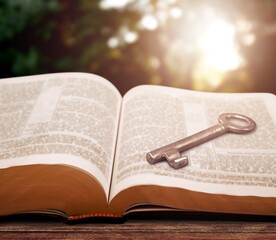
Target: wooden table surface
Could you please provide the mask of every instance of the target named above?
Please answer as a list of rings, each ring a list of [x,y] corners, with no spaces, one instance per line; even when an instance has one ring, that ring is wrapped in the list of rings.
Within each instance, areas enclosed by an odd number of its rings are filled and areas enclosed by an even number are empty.
[[[57,217],[41,216],[34,215],[6,217],[0,218],[0,239],[153,239],[157,240],[166,239],[257,239],[276,239],[276,226],[275,217],[245,216],[212,214],[178,213],[169,213],[154,213],[132,214],[121,220],[103,219],[91,219],[80,222],[69,223]]]

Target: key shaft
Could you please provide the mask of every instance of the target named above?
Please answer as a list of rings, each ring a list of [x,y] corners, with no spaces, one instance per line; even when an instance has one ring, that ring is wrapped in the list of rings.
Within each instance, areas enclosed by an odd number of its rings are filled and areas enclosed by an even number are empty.
[[[246,116],[240,114],[230,113],[220,115],[219,119],[219,123],[211,127],[190,136],[167,145],[147,153],[146,158],[150,164],[154,164],[163,160],[167,160],[170,166],[176,169],[183,167],[188,164],[188,158],[185,156],[181,156],[181,152],[185,152],[184,151],[199,145],[222,135],[227,132],[238,133],[245,133],[251,131],[255,129],[256,123],[250,118]],[[230,121],[232,119],[239,120],[245,122],[247,125],[238,125]]]
[[[151,152],[147,154],[147,159],[149,163],[154,164],[158,162],[163,160],[164,157],[166,157],[166,153],[172,153],[172,149],[174,153],[178,152],[180,158],[180,153],[184,151],[204,143],[217,137],[222,135],[223,134],[229,130],[225,124],[216,124],[216,125],[185,138],[172,143],[152,151]],[[168,159],[171,159],[175,157],[172,157]],[[177,158],[176,156],[175,159]]]

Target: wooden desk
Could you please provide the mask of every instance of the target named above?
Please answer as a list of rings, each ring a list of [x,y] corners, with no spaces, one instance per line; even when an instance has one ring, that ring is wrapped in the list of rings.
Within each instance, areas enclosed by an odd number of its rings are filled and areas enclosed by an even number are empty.
[[[194,214],[163,213],[161,214],[156,213],[152,214],[134,214],[129,216],[123,220],[115,222],[110,220],[97,219],[71,224],[66,223],[61,219],[55,217],[25,216],[10,217],[0,218],[0,239],[95,239],[153,239],[157,240],[162,239],[194,239],[198,238],[203,239],[276,239],[276,227],[275,218],[270,217],[233,216]]]

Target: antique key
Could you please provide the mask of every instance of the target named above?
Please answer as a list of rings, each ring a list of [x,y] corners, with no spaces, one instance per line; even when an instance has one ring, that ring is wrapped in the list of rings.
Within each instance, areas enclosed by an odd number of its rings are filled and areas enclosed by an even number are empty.
[[[146,158],[151,165],[164,160],[167,160],[170,166],[176,169],[182,168],[188,164],[188,156],[181,156],[181,152],[189,149],[199,145],[215,138],[222,135],[227,132],[241,134],[249,132],[255,129],[256,125],[255,121],[248,117],[244,115],[236,113],[225,113],[220,115],[218,119],[219,123],[207,129],[185,138],[170,144],[147,153]]]

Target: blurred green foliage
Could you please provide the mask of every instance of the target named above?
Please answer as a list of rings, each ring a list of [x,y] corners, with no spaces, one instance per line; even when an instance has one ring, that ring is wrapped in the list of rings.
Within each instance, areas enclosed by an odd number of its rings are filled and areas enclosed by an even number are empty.
[[[185,32],[184,40],[189,39],[189,32],[194,26],[188,26],[184,18],[177,20],[172,20],[152,31],[137,28],[139,22],[145,12],[135,6],[138,1],[133,1],[123,8],[119,9],[100,9],[100,0],[81,0],[77,1],[57,0],[0,0],[0,77],[6,77],[64,71],[80,71],[96,73],[111,80],[119,89],[123,93],[130,88],[138,84],[149,83],[163,84],[192,89],[191,70],[194,66],[195,55],[180,59],[178,54],[171,56],[168,49],[175,40],[181,25]],[[206,0],[186,0],[184,1],[175,1],[174,5],[182,8],[184,13],[188,13],[190,7],[208,5],[218,9],[227,9],[230,21],[242,15],[244,17],[255,21],[260,29],[264,25],[276,22],[276,0],[259,0],[230,1]],[[274,68],[271,62],[275,62],[275,33],[258,42],[253,50],[245,47],[242,50],[251,67],[253,74],[253,83],[248,88],[245,84],[233,91],[275,91],[275,85],[271,87],[276,76]],[[126,25],[129,31],[138,32],[139,38],[135,43],[127,44],[122,44],[114,48],[108,47],[107,41],[120,32],[121,27]],[[217,91],[226,91],[236,84],[235,79],[229,88],[229,81]],[[152,0],[147,3],[149,9],[156,9],[158,4],[157,0]],[[158,66],[154,67],[149,64],[152,59],[153,65],[158,58]],[[231,73],[229,78],[231,82],[237,75]],[[258,79],[267,79],[265,84]],[[175,51],[181,54],[181,47]],[[258,60],[253,56],[258,55]]]
[[[10,1],[0,0],[0,23],[1,21],[0,30],[0,41],[3,41],[11,39],[21,32],[26,28],[33,25],[34,26],[38,24],[43,18],[43,15],[47,13],[58,9],[58,2],[54,0],[47,1],[39,0],[34,1],[30,0],[23,0],[25,1],[17,0],[8,0]]]
[[[57,12],[59,9],[59,3],[54,0],[45,1],[41,0],[31,1],[33,0],[8,0],[10,1],[0,0],[0,42],[1,46],[0,61],[1,75],[4,76],[9,75],[13,76],[40,73],[40,41],[51,37],[50,23],[43,24],[43,31],[39,29],[41,22],[46,20],[46,16],[50,13]],[[34,41],[31,39],[37,39]]]

